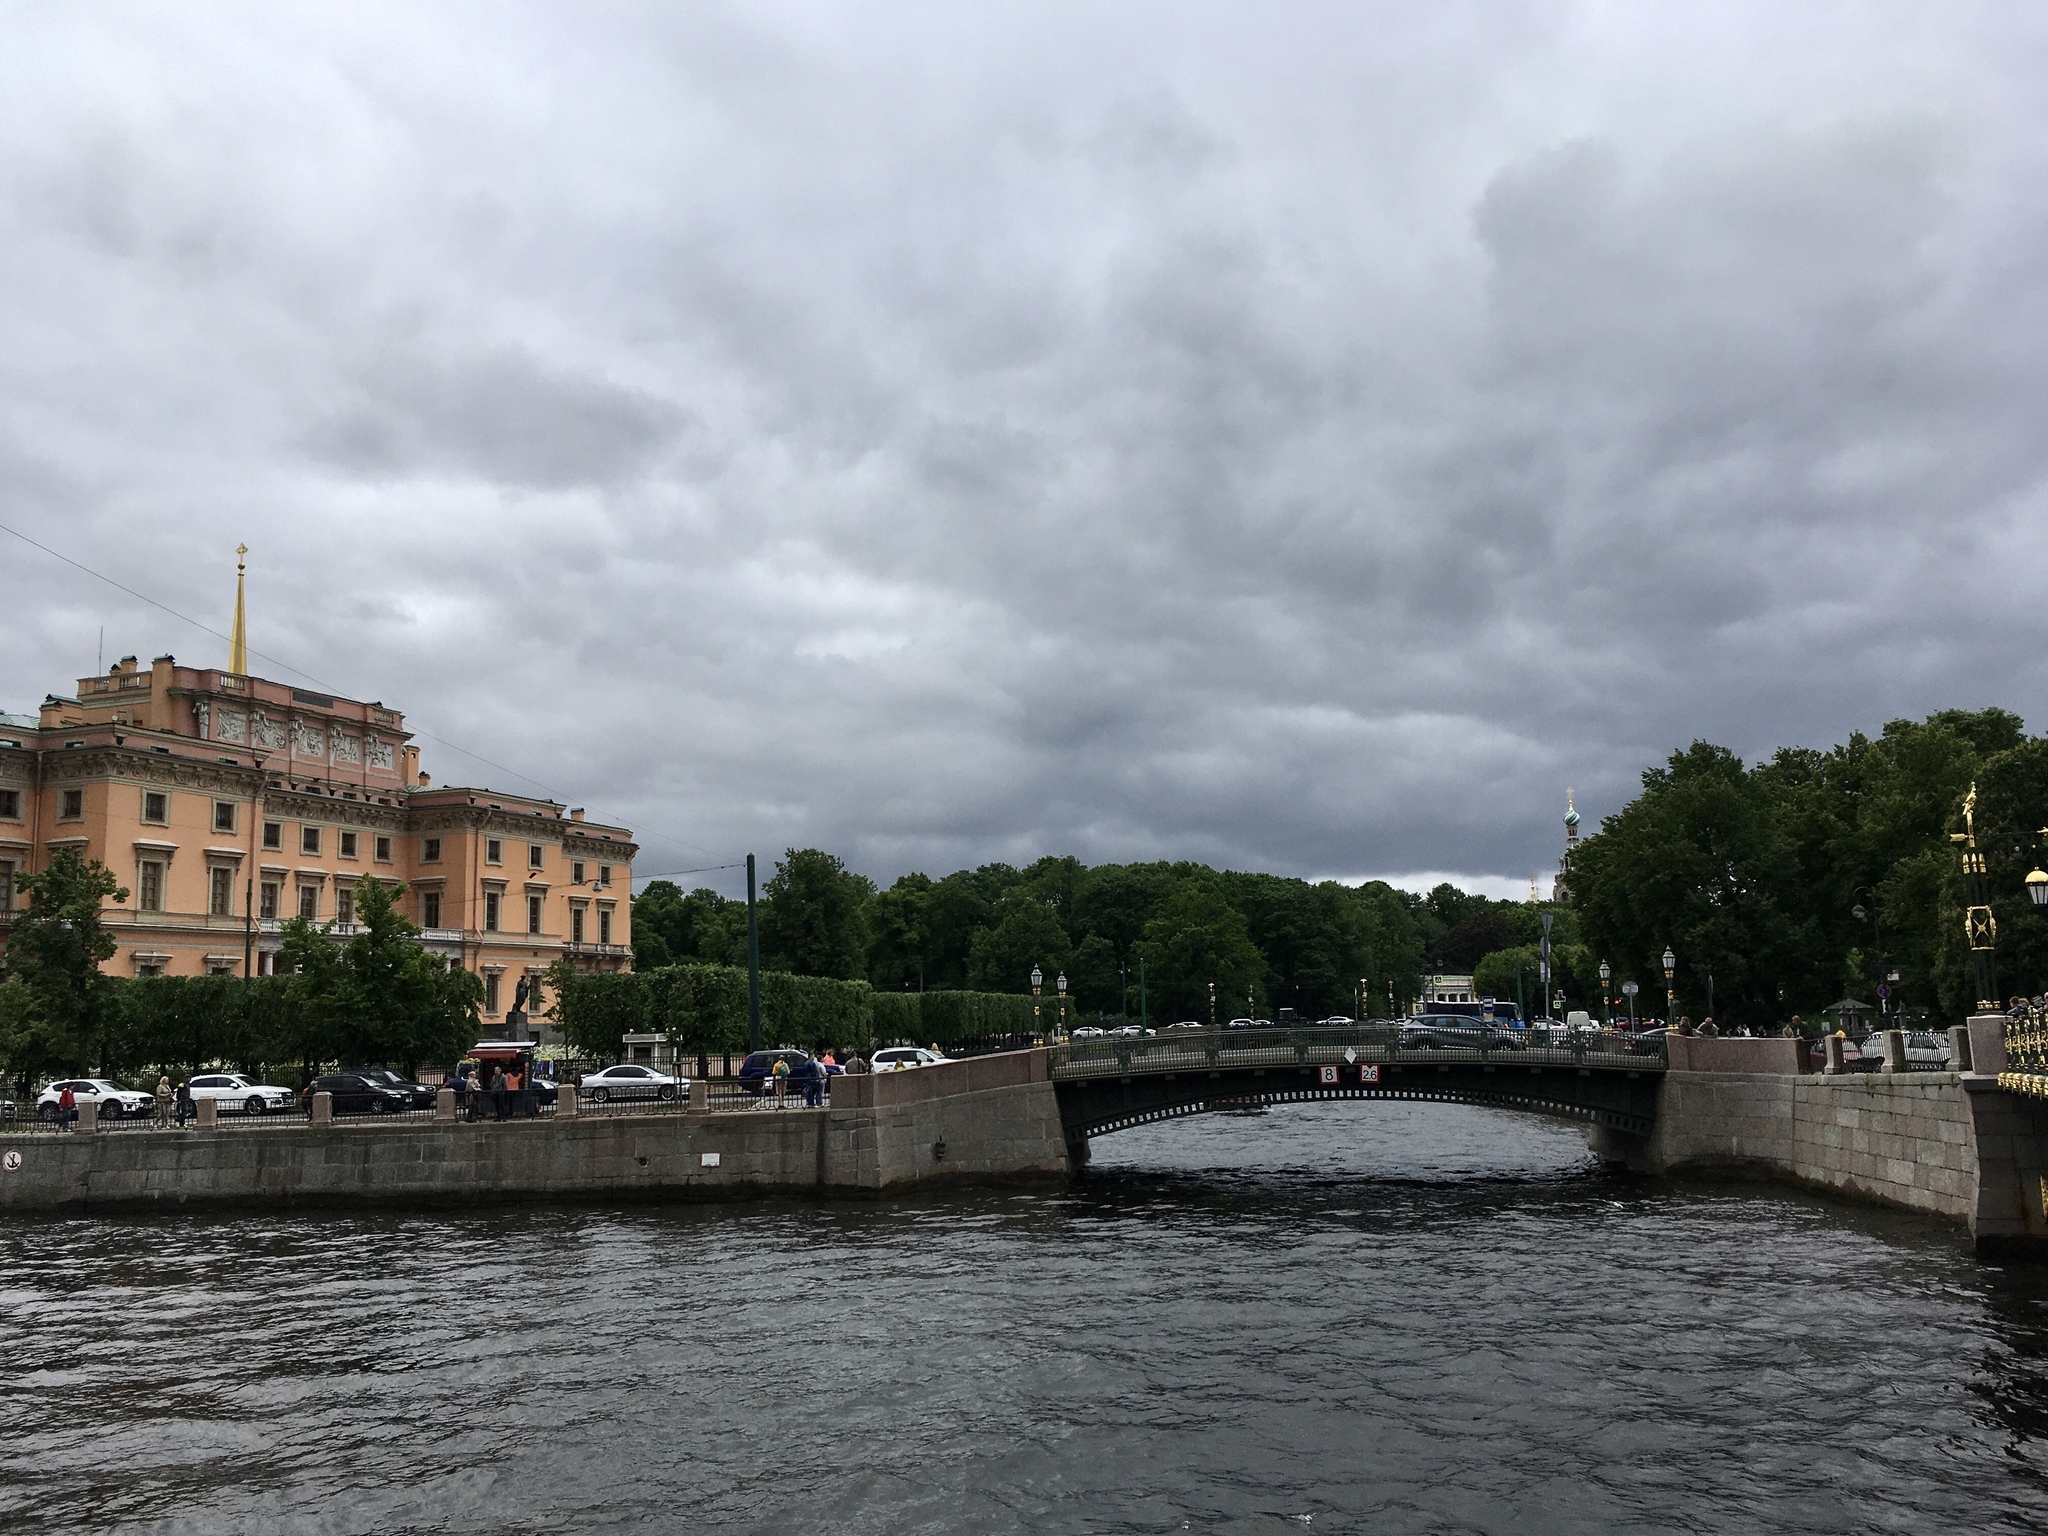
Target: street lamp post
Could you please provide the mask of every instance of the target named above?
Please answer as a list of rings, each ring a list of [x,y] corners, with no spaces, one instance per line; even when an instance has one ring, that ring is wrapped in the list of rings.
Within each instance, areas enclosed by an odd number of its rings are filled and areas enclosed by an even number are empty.
[[[1664,1022],[1667,1028],[1672,1026],[1675,1013],[1675,956],[1668,944],[1662,955],[1662,962],[1667,988],[1667,1008]]]
[[[1996,971],[1995,967],[1996,921],[1989,903],[1985,858],[1977,847],[1974,834],[1974,811],[1978,795],[1974,781],[1963,803],[1965,832],[1950,834],[1952,842],[1961,845],[1966,900],[1965,931],[1971,954],[1972,975],[1977,995],[1975,1012],[1994,1013],[2003,1011],[1996,998]]]
[[[1059,1032],[1061,1039],[1067,1035],[1067,1006],[1066,1002],[1067,980],[1063,971],[1058,976],[1056,982],[1059,1006]]]
[[[1598,967],[1598,975],[1601,983],[1603,1010],[1603,1027],[1611,1027],[1612,1022],[1609,984],[1612,974],[1610,965],[1603,958]]]
[[[1043,979],[1042,970],[1035,963],[1029,976],[1034,1001],[1033,1016],[1033,1035],[1035,1039],[1042,1039],[1040,1016],[1041,1010],[1039,1000],[1041,995]]]
[[[1871,902],[1868,910],[1860,901],[1851,907],[1852,916],[1860,922],[1866,918],[1871,921],[1873,928],[1873,959],[1876,974],[1880,977],[1880,1009],[1881,1019],[1888,1011],[1888,997],[1884,995],[1887,989],[1881,984],[1886,968],[1882,946],[1880,920],[1876,907],[1876,894],[1872,888],[1858,887],[1851,894],[1855,896],[1867,896]]]
[[[1633,1034],[1636,1019],[1635,1010],[1635,998],[1639,990],[1638,982],[1628,981],[1621,984],[1620,990],[1627,1002],[1630,1030]]]
[[[1209,1024],[1212,1029],[1216,1028],[1217,1020],[1216,997],[1216,983],[1212,981],[1208,984],[1209,998]]]

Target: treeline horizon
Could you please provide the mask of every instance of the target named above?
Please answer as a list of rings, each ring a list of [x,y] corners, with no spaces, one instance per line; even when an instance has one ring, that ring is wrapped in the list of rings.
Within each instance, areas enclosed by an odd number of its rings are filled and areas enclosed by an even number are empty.
[[[1757,1027],[1817,1015],[1846,995],[1871,1005],[1890,972],[1896,1006],[1924,1016],[1959,1017],[1971,1008],[1958,861],[1949,842],[1971,783],[1979,785],[1978,834],[1990,869],[2006,992],[2037,992],[2048,969],[2048,920],[2023,894],[2023,873],[2047,855],[2031,829],[2048,821],[2048,742],[2026,736],[2019,716],[1995,707],[1898,721],[1829,749],[1783,748],[1751,768],[1733,751],[1699,740],[1642,775],[1643,792],[1582,839],[1561,900],[1491,899],[1445,882],[1419,895],[1376,880],[1355,886],[1173,861],[1086,866],[1070,855],[959,870],[939,878],[912,872],[881,889],[823,849],[789,849],[766,884],[758,910],[763,968],[868,983],[879,992],[958,990],[1025,994],[1036,965],[1049,995],[1062,971],[1077,1010],[1136,1017],[1142,1008],[1157,1020],[1196,1019],[1222,1019],[1290,1007],[1308,1017],[1404,1012],[1428,973],[1474,974],[1476,992],[1546,1013],[1536,981],[1542,917],[1552,917],[1552,985],[1569,1009],[1602,1010],[1599,963],[1609,963],[1612,1012],[1622,1014],[1621,984],[1636,982],[1638,1015],[1664,1013],[1663,949],[1675,952],[1677,1011]],[[745,901],[653,880],[633,901],[635,966],[745,963]]]

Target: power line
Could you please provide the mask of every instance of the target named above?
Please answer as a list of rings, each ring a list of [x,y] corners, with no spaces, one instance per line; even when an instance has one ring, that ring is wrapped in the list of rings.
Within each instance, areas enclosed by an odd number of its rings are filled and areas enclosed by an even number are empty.
[[[0,522],[0,532],[6,532],[46,554],[232,646],[231,637],[44,544],[13,527]],[[557,790],[534,777],[421,729],[411,733],[541,789],[549,796],[566,804],[567,798]],[[280,659],[246,646],[247,654],[300,677],[329,692],[346,696],[353,692],[319,678]],[[708,853],[714,852],[660,829],[651,829],[674,844]],[[721,865],[707,868],[738,867]]]

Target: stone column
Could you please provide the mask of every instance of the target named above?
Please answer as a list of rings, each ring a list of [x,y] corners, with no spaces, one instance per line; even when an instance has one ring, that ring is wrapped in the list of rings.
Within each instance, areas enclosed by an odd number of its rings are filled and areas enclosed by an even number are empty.
[[[575,1118],[580,1110],[579,1094],[574,1082],[564,1079],[558,1085],[555,1113],[558,1118]]]
[[[96,1101],[80,1095],[76,1107],[76,1119],[74,1129],[81,1133],[92,1133],[97,1130],[98,1120],[98,1105]]]
[[[1967,1025],[1970,1037],[1973,1069],[1978,1073],[1995,1076],[2006,1069],[2007,1060],[2004,1041],[2006,1019],[2003,1014],[1989,1013],[1970,1015]]]
[[[435,1097],[435,1120],[451,1122],[455,1119],[455,1096],[451,1087],[443,1086],[437,1089]]]
[[[1951,1026],[1948,1032],[1950,1044],[1950,1070],[1961,1073],[1973,1072],[1970,1033],[1967,1026]]]
[[[210,1096],[195,1099],[196,1120],[197,1128],[204,1130],[216,1129],[218,1125],[218,1101]]]
[[[331,1124],[333,1119],[332,1094],[326,1091],[315,1092],[312,1098],[312,1109],[311,1122],[316,1125]]]
[[[691,1080],[690,1087],[689,1111],[693,1113],[708,1113],[708,1083],[702,1078]]]
[[[1846,1070],[1844,1050],[1845,1042],[1841,1037],[1830,1034],[1825,1039],[1826,1061],[1824,1071],[1828,1074],[1840,1074]]]
[[[1906,1054],[1904,1030],[1893,1030],[1883,1031],[1885,1058],[1882,1070],[1888,1073],[1904,1073],[1911,1070]]]

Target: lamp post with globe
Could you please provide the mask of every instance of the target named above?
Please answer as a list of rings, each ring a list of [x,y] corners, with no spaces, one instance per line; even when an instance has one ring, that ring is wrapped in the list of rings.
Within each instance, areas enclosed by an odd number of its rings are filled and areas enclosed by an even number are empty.
[[[1039,1000],[1042,992],[1043,976],[1041,968],[1035,963],[1029,976],[1034,1001],[1033,1014],[1033,1037],[1042,1040],[1040,1017],[1041,1007]]]
[[[1598,975],[1601,983],[1603,1010],[1603,1027],[1611,1027],[1612,1022],[1609,985],[1612,973],[1610,965],[1603,958],[1598,967]]]

